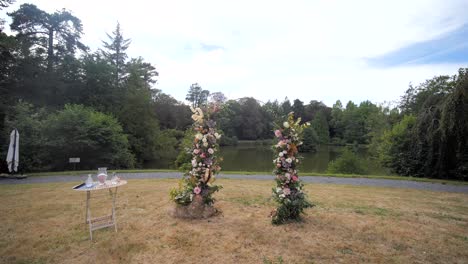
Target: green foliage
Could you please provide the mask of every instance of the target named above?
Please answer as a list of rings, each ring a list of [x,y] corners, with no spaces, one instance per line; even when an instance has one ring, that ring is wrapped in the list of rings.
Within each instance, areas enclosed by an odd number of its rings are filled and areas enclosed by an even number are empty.
[[[269,109],[262,107],[256,99],[249,97],[242,98],[237,101],[231,100],[226,102],[222,107],[217,117],[217,119],[220,129],[224,132],[226,136],[231,138],[235,137],[241,140],[254,140],[271,138],[272,123],[274,119],[275,114],[273,109]]]
[[[427,107],[427,101],[435,95],[439,95],[443,96],[452,93],[454,88],[454,84],[455,77],[452,77],[444,75],[435,77],[424,82],[417,86],[413,86],[411,85],[402,97],[400,103],[400,107],[404,114],[410,114],[417,115]]]
[[[118,86],[124,81],[125,69],[127,57],[126,51],[130,44],[131,40],[123,38],[122,32],[120,27],[120,23],[117,23],[115,31],[112,32],[112,35],[107,34],[108,39],[109,37],[109,42],[103,41],[104,49],[101,49],[101,52],[104,58],[109,62],[113,69],[113,81],[114,87]]]
[[[312,126],[311,126],[304,129],[303,138],[303,144],[300,146],[299,151],[302,152],[315,152],[320,142],[317,134]]]
[[[327,169],[327,173],[351,174],[367,174],[367,167],[366,162],[362,160],[349,148],[345,148],[341,154],[340,157],[335,160],[330,162]]]
[[[427,81],[416,87],[411,87],[402,99],[401,106],[406,113],[415,113],[411,116],[405,116],[401,122],[397,124],[389,131],[384,134],[380,148],[381,158],[383,164],[399,174],[423,177],[467,180],[468,155],[467,151],[468,147],[467,137],[468,131],[467,121],[468,111],[468,81],[466,69],[460,69],[458,76],[439,76]]]
[[[190,126],[192,122],[190,118],[191,112],[189,107],[173,98],[173,97],[158,90],[153,90],[154,110],[156,117],[159,121],[161,129],[172,129],[185,130]]]
[[[77,49],[86,50],[86,46],[79,41],[82,33],[82,25],[80,20],[69,12],[65,10],[57,11],[51,14],[45,12],[39,9],[34,4],[22,4],[18,10],[8,14],[12,18],[12,22],[10,26],[12,30],[18,33],[17,38],[32,52],[36,54],[42,54],[46,55],[47,65],[47,71],[50,73],[57,64],[58,58],[63,58],[69,55],[73,55]]]
[[[456,83],[455,91],[448,97],[442,110],[441,123],[442,136],[441,141],[445,143],[441,150],[441,171],[448,172],[444,176],[447,178],[455,178],[464,180],[468,179],[468,69],[464,69],[459,71],[459,76]]]
[[[315,131],[319,141],[321,144],[325,144],[329,143],[330,138],[329,135],[329,126],[325,116],[323,112],[319,111],[315,116],[315,117],[311,123],[311,126],[314,130]]]
[[[390,168],[398,174],[407,176],[414,173],[413,168],[414,168],[415,158],[413,136],[413,130],[416,124],[416,117],[409,115],[403,117],[402,121],[395,125],[390,131],[386,131],[383,137],[381,148],[379,152],[381,153],[381,159],[384,165]]]
[[[80,105],[66,105],[64,109],[55,114],[51,114],[45,121],[44,136],[48,153],[47,162],[54,170],[63,170],[68,167],[68,157],[81,157],[80,168],[85,169],[94,169],[97,167],[130,168],[134,167],[134,160],[133,156],[130,152],[127,138],[116,119],[108,115],[93,110]]]
[[[151,91],[149,87],[152,81],[150,76],[154,76],[154,69],[150,67],[140,59],[136,59],[131,61],[128,67],[129,71],[129,75],[125,86],[126,92],[123,100],[123,104],[120,108],[117,114],[119,120],[122,124],[125,133],[129,135],[128,137],[131,149],[136,158],[137,166],[141,166],[146,160],[156,160],[161,158],[168,152],[174,152],[174,144],[167,144],[163,141],[168,138],[161,135],[158,122],[155,116],[151,102]]]
[[[37,170],[43,170],[48,165],[45,161],[48,157],[49,150],[45,147],[43,131],[44,127],[44,120],[46,117],[46,112],[42,109],[34,109],[32,105],[27,103],[19,103],[11,108],[8,116],[5,121],[5,127],[1,134],[8,136],[4,138],[2,146],[8,146],[10,133],[14,128],[18,129],[20,135],[19,146],[19,171],[21,172]],[[6,157],[8,149],[4,147],[1,156]]]
[[[82,161],[79,165],[81,169],[94,169],[100,166],[106,166],[116,168],[132,168],[134,163],[133,156],[129,151],[127,137],[115,118],[93,110],[80,105],[66,105],[63,110],[47,115],[44,110],[34,110],[30,104],[20,103],[13,108],[13,112],[6,121],[5,133],[15,127],[20,131],[20,167],[22,171],[59,170],[69,169],[68,158],[73,157],[80,157]]]
[[[286,122],[282,123],[275,132],[275,135],[278,140],[277,144],[272,147],[275,153],[274,163],[276,168],[273,172],[276,176],[276,188],[272,189],[274,201],[279,205],[272,213],[272,223],[276,225],[285,223],[289,221],[298,221],[305,209],[314,206],[308,201],[303,189],[303,183],[299,180],[298,173],[296,168],[301,159],[298,155],[298,149],[302,144],[302,139],[303,131],[309,127],[310,123],[301,124],[301,117],[294,121],[294,114],[290,113]]]
[[[223,134],[223,136],[220,141],[220,146],[237,146],[238,144],[238,140],[236,136],[231,137],[225,136]]]
[[[175,167],[180,170],[182,171],[186,171],[190,170],[191,166],[192,152],[193,139],[195,134],[193,129],[187,129],[184,134],[184,136],[179,146],[179,153],[176,159],[175,163]]]
[[[192,107],[199,107],[204,106],[206,105],[208,100],[209,92],[208,90],[203,90],[201,86],[197,83],[193,83],[190,87],[188,92],[186,96],[186,100],[192,103]]]

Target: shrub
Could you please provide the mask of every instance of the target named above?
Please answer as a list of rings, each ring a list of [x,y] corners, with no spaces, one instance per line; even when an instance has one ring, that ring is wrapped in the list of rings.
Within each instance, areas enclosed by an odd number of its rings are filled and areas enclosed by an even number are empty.
[[[5,121],[5,131],[2,131],[2,136],[7,137],[3,141],[6,143],[0,157],[5,157],[8,150],[8,146],[12,129],[17,128],[20,134],[19,143],[19,163],[18,170],[21,172],[44,170],[47,165],[44,161],[48,156],[48,149],[44,148],[43,130],[44,126],[43,123],[47,113],[42,109],[34,109],[31,104],[21,102],[11,108],[11,111]]]
[[[134,156],[130,153],[128,140],[117,120],[113,117],[86,107],[81,105],[66,105],[64,109],[48,116],[43,130],[46,148],[49,154],[47,158],[52,170],[62,170],[68,168],[68,157],[81,157],[80,169],[94,169],[99,166],[107,166],[117,168],[132,168],[134,165]]]
[[[187,129],[185,132],[184,136],[179,146],[179,153],[174,163],[176,168],[180,170],[181,171],[187,171],[191,169],[192,151],[193,138],[195,134],[193,130],[194,129]]]
[[[327,172],[330,173],[353,174],[367,174],[367,169],[366,162],[362,160],[349,148],[345,148],[341,154],[340,157],[335,160],[330,162],[328,166]]]

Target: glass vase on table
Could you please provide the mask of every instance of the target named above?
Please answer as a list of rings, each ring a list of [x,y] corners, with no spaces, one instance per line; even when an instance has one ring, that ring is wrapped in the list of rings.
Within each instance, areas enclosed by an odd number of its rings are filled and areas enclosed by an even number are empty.
[[[90,174],[88,174],[88,177],[86,181],[85,182],[85,186],[86,188],[90,188],[93,187],[93,182],[92,175]]]
[[[107,174],[107,167],[100,167],[102,168],[98,168],[98,173],[97,177],[99,182],[99,185],[105,185],[106,180],[108,175]]]
[[[114,185],[119,183],[120,182],[120,178],[116,175],[116,172],[114,172],[112,173],[111,184],[112,184]]]

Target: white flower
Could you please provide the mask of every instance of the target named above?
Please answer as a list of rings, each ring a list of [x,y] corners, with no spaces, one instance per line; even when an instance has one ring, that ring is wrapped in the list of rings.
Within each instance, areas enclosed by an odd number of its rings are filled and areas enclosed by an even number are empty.
[[[197,163],[195,159],[193,160],[192,161],[192,166],[195,167],[197,166]]]
[[[194,110],[192,106],[191,109],[191,110],[194,114],[191,116],[194,121],[200,123],[203,121],[203,116],[204,118],[203,111],[199,108],[195,108]]]
[[[202,166],[202,163],[201,162],[197,165]]]
[[[289,179],[290,179],[291,176],[290,173],[285,173],[285,177]]]
[[[277,193],[281,192],[283,190],[279,187],[277,187],[276,190]]]
[[[283,151],[282,153],[281,151],[279,154],[280,157],[283,157],[284,155]]]
[[[215,135],[216,139],[220,139],[221,137],[221,135],[217,133],[213,134]]]
[[[287,151],[285,150],[282,151],[284,152],[282,153],[287,154]]]
[[[310,126],[310,122],[306,122],[306,125],[309,126]]]
[[[281,198],[285,198],[285,194],[280,194],[279,197]]]
[[[292,163],[292,159],[291,158],[287,158],[286,161],[286,162],[291,163]]]
[[[213,154],[214,153],[214,149],[210,148],[209,147],[208,152],[209,154]]]
[[[195,135],[196,139],[201,140],[203,137],[204,136],[200,133],[198,133]]]
[[[283,125],[285,128],[289,128],[289,126],[290,126],[288,122],[284,122]]]
[[[207,138],[205,137],[203,137],[202,142],[205,143],[207,142]]]
[[[208,143],[206,142],[204,142],[203,145],[204,147],[208,147]]]

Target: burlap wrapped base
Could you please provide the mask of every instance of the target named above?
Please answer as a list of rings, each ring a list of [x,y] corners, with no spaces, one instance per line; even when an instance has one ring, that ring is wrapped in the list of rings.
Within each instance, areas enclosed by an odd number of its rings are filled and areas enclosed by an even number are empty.
[[[217,209],[212,206],[204,205],[201,195],[195,195],[191,204],[186,206],[178,205],[173,209],[170,213],[173,217],[191,219],[197,219],[208,218],[213,216],[219,213]]]

